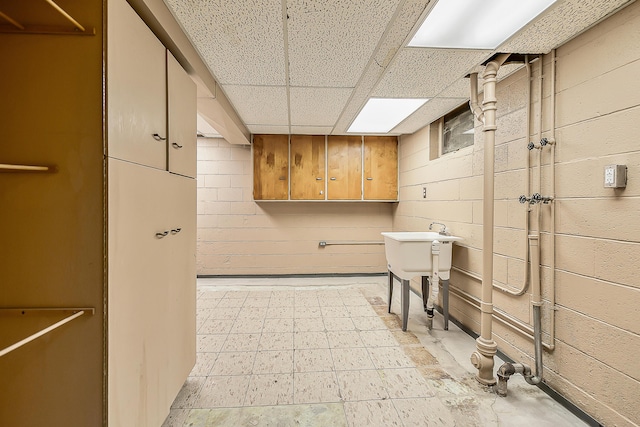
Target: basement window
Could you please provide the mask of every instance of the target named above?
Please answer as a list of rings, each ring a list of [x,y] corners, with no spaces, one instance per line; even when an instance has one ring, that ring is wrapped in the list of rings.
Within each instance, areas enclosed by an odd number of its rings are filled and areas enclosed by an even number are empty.
[[[443,120],[442,137],[442,154],[453,152],[465,147],[473,145],[474,141],[474,117],[468,105],[465,104],[444,116]]]
[[[430,124],[430,136],[429,159],[433,160],[445,154],[453,152],[465,147],[474,145],[474,118],[468,104],[464,104]]]

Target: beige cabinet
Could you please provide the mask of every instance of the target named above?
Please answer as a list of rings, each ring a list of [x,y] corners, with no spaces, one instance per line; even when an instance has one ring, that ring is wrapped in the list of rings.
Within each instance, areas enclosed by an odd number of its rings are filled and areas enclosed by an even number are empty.
[[[288,200],[289,171],[288,164],[289,152],[288,135],[254,135],[253,140],[253,181],[254,185],[253,194],[255,200]]]
[[[116,159],[108,159],[109,208],[108,267],[109,277],[108,300],[108,402],[110,425],[160,426],[167,415],[170,406],[195,362],[195,259],[195,180]]]
[[[364,167],[363,196],[365,200],[388,200],[395,201],[398,197],[398,148],[397,137],[393,136],[364,136]]]
[[[328,166],[327,197],[328,200],[362,200],[362,137],[358,136],[329,136],[327,143],[327,162]]]
[[[186,72],[168,50],[167,53],[167,93],[168,144],[167,148],[168,156],[168,170],[173,173],[196,178],[196,118],[197,114],[196,97],[196,85]]]
[[[325,200],[325,137],[316,135],[291,135],[290,148],[290,183],[291,200]]]
[[[196,153],[196,85],[175,59],[160,43],[124,0],[109,0],[108,5],[109,26],[107,44],[110,54],[107,66],[108,157],[108,211],[107,354],[107,417],[111,426],[157,426],[162,424],[174,399],[195,363],[195,331]]]
[[[107,5],[108,16],[107,45],[107,63],[108,142],[107,153],[111,157],[166,170],[167,165],[167,130],[166,49],[125,0],[110,0]]]

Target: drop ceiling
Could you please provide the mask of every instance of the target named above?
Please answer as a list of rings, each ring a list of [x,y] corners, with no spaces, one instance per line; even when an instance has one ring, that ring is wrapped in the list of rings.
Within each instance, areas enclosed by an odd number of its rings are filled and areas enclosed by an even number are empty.
[[[547,53],[634,0],[559,0],[540,16],[494,50],[437,49],[405,47],[413,34],[434,4],[434,0],[163,0],[183,29],[250,133],[344,134],[369,97],[430,98],[426,104],[392,130],[390,134],[411,134],[469,100],[468,80],[464,77],[497,52],[530,54]],[[501,73],[502,77],[516,69],[518,65],[506,67]]]

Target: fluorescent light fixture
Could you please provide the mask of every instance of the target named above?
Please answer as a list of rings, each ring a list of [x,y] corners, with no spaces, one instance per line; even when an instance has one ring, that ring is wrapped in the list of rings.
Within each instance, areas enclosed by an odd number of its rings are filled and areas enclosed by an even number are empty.
[[[439,0],[430,12],[408,45],[415,47],[452,48],[481,49],[493,49],[497,47],[553,4],[557,0]]]
[[[426,98],[370,98],[360,112],[347,131],[351,133],[387,133],[428,101]]]

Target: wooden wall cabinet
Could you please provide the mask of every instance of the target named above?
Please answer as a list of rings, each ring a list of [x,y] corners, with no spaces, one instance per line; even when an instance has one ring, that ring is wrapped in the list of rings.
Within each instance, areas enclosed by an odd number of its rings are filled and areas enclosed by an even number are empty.
[[[303,135],[291,135],[290,147],[291,191],[291,200],[325,200],[325,137],[316,135],[315,136]]]
[[[259,201],[273,200],[310,201],[398,201],[398,142],[396,136],[360,136],[262,135],[254,135],[253,140],[254,200]]]
[[[328,200],[362,200],[362,137],[358,136],[329,136],[327,143],[328,174],[327,195]]]
[[[397,137],[379,136],[364,136],[364,193],[363,195],[365,200],[390,200],[394,201],[398,199],[398,148]]]
[[[289,191],[289,160],[289,150],[288,135],[255,135],[253,141],[253,151],[254,155],[253,170],[254,175],[253,178],[254,187],[253,194],[255,200],[287,200]]]

